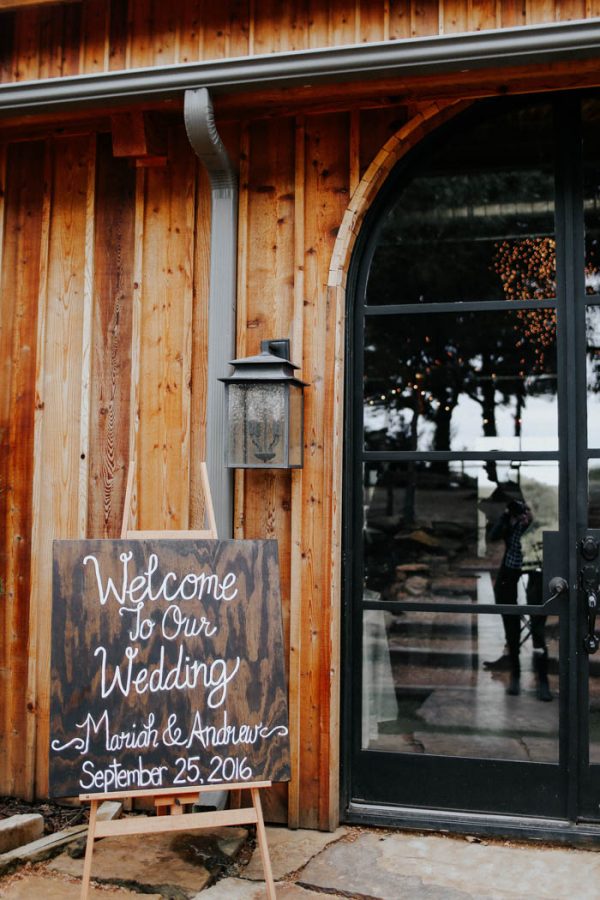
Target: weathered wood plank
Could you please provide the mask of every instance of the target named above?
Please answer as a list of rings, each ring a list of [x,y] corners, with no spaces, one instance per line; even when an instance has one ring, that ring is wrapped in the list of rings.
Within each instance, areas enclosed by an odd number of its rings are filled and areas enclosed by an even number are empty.
[[[482,31],[496,28],[498,26],[499,14],[497,0],[468,0],[468,10],[467,31]]]
[[[526,24],[527,18],[526,0],[499,0],[499,7],[500,27],[506,28],[522,26]]]
[[[153,36],[153,64],[157,66],[172,64],[175,60],[177,53],[177,18],[178,12],[176,4],[159,0],[153,4],[154,11],[152,32]]]
[[[131,410],[130,400],[134,232],[135,171],[127,161],[112,158],[110,136],[102,135],[98,140],[96,190],[96,219],[94,249],[94,271],[92,385],[90,417],[88,537],[118,537],[120,531],[129,456],[129,429]]]
[[[586,0],[556,0],[556,19],[560,21],[580,20],[586,18]]]
[[[178,61],[184,63],[197,61],[203,57],[203,7],[202,0],[183,0],[180,9],[178,27]]]
[[[333,399],[333,359],[328,349],[335,330],[332,311],[327,303],[326,288],[331,256],[341,218],[348,202],[349,116],[341,115],[307,117],[306,176],[304,355],[302,366],[303,377],[310,385],[306,392],[305,433],[305,460],[303,473],[302,532],[301,554],[302,566],[301,724],[302,752],[300,771],[302,804],[301,823],[303,827],[328,827],[330,815],[330,715],[331,615],[329,599],[329,564],[331,557],[331,513],[329,494],[332,477],[332,445],[328,425],[332,421]]]
[[[96,135],[91,135],[89,139],[89,159],[86,198],[83,297],[83,318],[82,325],[80,413],[78,515],[77,536],[84,539],[87,535],[89,464],[90,430],[90,414],[92,381],[92,332],[93,310],[95,207],[96,153]]]
[[[39,60],[39,12],[37,8],[22,10],[16,18],[14,44],[14,81],[21,81],[30,80],[38,78],[40,69]]]
[[[0,13],[0,83],[6,83],[13,80],[13,58],[15,31],[15,14],[10,12]]]
[[[108,58],[108,67],[112,70],[126,69],[127,53],[128,0],[110,0],[110,10]]]
[[[227,44],[226,7],[212,3],[208,0],[203,0],[202,15],[203,36],[202,43],[202,59],[217,59],[224,58],[227,54]]]
[[[127,68],[143,67],[152,65],[154,61],[153,44],[153,4],[145,0],[129,0],[129,11],[127,27],[127,40],[126,63]]]
[[[411,37],[425,36],[437,34],[439,31],[439,5],[437,0],[412,0],[411,7]]]
[[[131,408],[129,418],[129,455],[123,524],[127,521],[128,528],[138,527],[138,497],[139,467],[137,466],[138,440],[140,424],[140,383],[143,301],[145,206],[147,170],[139,167],[136,171],[134,228],[133,281],[131,352],[131,379],[130,398]],[[129,486],[129,470],[132,465],[134,473]]]
[[[249,46],[250,22],[250,5],[249,0],[230,0],[230,9],[228,33],[227,55],[233,57],[247,55],[251,53]]]
[[[328,15],[325,7],[316,0],[311,0],[309,22],[310,46],[322,46],[326,43],[339,46],[356,42],[357,20],[357,10],[355,0],[329,0],[328,7]],[[325,19],[322,25],[318,21],[318,11],[321,7],[325,12]],[[323,37],[325,26],[327,26],[327,36]]]
[[[78,74],[81,69],[81,54],[82,40],[81,35],[83,6],[73,4],[65,7],[63,23],[62,56],[61,74],[65,76],[72,76]]]
[[[302,608],[302,523],[303,475],[302,470],[292,471],[291,490],[290,579],[289,677],[290,747],[292,777],[288,787],[288,824],[294,828],[299,827],[301,802],[300,792],[301,726],[301,682]],[[292,331],[294,352],[299,360],[304,360],[303,326],[304,322],[305,260],[305,221],[306,213],[305,200],[306,138],[304,117],[297,117],[296,122],[294,184],[294,298]]]
[[[357,6],[357,42],[361,43],[378,42],[386,39],[386,18],[387,20],[387,34],[389,37],[389,9],[386,17],[387,5],[381,0],[378,2],[372,2],[372,0],[362,0]]]
[[[21,147],[13,145],[7,153],[0,151],[0,185],[7,183],[6,202],[0,201],[0,219],[5,225],[5,241],[0,240],[0,252],[3,246],[0,300],[0,349],[3,373],[0,382],[0,615],[2,639],[0,651],[0,792],[27,796],[31,791],[23,749],[26,739],[28,713],[26,705],[32,511],[33,431],[35,388],[35,358],[43,180],[31,178],[31,170],[43,172],[44,143],[36,142]]]
[[[405,39],[411,36],[411,5],[410,0],[398,0],[391,4],[390,9],[389,21],[390,39]]]
[[[40,395],[38,401],[43,410],[43,423],[35,449],[35,465],[39,482],[39,505],[35,512],[37,526],[33,547],[33,582],[32,603],[35,607],[35,624],[38,638],[35,653],[37,694],[36,709],[37,726],[36,747],[36,790],[41,795],[47,791],[48,765],[47,751],[49,730],[49,654],[50,610],[46,601],[51,589],[52,538],[77,536],[79,516],[78,479],[80,456],[80,419],[82,351],[87,193],[90,161],[90,138],[84,137],[56,140],[54,152],[52,201],[46,293],[39,301],[46,305],[45,340],[42,374],[39,384]]]
[[[526,24],[531,25],[554,21],[556,17],[556,5],[555,0],[526,0]]]
[[[260,339],[290,336],[294,298],[294,159],[295,137],[294,121],[289,119],[281,122],[263,122],[251,127],[247,225],[249,266],[247,270],[247,326],[255,336],[248,338],[247,352],[257,352]],[[279,543],[285,647],[289,646],[290,496],[290,472],[268,472],[247,471],[245,475],[244,510],[244,537],[276,537]],[[276,800],[278,795],[272,792],[265,801],[270,819],[283,821],[288,814]],[[292,347],[293,358],[297,349]]]
[[[460,33],[468,31],[468,25],[470,0],[455,0],[451,4],[443,3],[440,4],[440,10],[439,27],[440,33]]]
[[[64,7],[56,6],[39,9],[39,33],[38,37],[39,63],[39,77],[43,79],[60,76],[63,68],[63,29]]]
[[[231,0],[226,4],[216,4],[206,0],[202,0],[200,17],[201,25],[200,57],[204,59],[243,56],[249,53],[250,32],[254,25],[254,19],[251,23],[250,0]]]
[[[96,72],[108,70],[109,45],[109,29],[110,5],[104,0],[87,0],[82,9],[81,42],[81,62],[80,69],[84,72]]]
[[[289,0],[285,5],[276,0],[262,0],[255,7],[256,11],[254,27],[254,53],[270,53],[288,50],[296,50],[305,48],[308,43],[308,28],[309,24],[306,0]],[[321,46],[327,39],[327,28],[320,36]],[[312,27],[314,32],[314,17]]]
[[[138,434],[136,453],[139,485],[145,485],[138,497],[139,528],[174,529],[187,527],[189,514],[189,466],[192,279],[195,190],[195,158],[183,129],[174,127],[170,135],[169,165],[163,169],[148,169],[146,181],[143,239],[142,312],[140,338],[139,418],[143,425]]]
[[[44,415],[44,390],[48,279],[48,266],[50,243],[51,209],[53,181],[53,145],[49,144],[45,153],[43,171],[43,192],[41,216],[41,228],[37,312],[34,430],[34,454],[32,500],[32,535],[31,540],[32,552],[42,543],[45,525],[41,513],[44,472],[37,459],[43,445]],[[24,751],[27,781],[30,795],[34,795],[36,788],[36,749],[38,714],[38,677],[37,660],[39,609],[38,596],[40,581],[40,567],[33,564],[30,569],[31,588],[28,633],[27,707],[28,713],[26,739]]]

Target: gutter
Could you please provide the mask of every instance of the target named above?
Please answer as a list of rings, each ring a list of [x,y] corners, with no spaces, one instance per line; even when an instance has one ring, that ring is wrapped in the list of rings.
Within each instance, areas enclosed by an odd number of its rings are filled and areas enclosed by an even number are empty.
[[[600,18],[455,35],[447,35],[302,51],[287,52],[212,61],[64,77],[0,85],[0,116],[85,108],[97,104],[153,101],[177,98],[185,91],[202,86],[210,90],[212,96],[264,88],[304,87],[327,83],[399,77],[543,63],[600,56]]]

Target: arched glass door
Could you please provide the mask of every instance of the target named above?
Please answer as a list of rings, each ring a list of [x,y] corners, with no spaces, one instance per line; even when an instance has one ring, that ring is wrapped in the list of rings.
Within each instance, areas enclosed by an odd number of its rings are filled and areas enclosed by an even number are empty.
[[[347,631],[346,773],[350,812],[374,805],[567,819],[597,819],[600,811],[600,653],[593,655],[593,606],[599,589],[600,483],[600,98],[574,96],[479,103],[400,163],[366,223],[353,262],[352,341],[349,349],[346,489]]]

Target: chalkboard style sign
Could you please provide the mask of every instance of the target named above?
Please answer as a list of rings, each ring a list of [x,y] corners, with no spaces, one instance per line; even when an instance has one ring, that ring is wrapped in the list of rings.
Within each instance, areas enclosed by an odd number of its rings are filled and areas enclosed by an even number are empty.
[[[275,541],[88,540],[54,542],[50,750],[50,796],[160,789],[263,780],[284,781],[290,778],[287,699],[283,652],[277,545]]]

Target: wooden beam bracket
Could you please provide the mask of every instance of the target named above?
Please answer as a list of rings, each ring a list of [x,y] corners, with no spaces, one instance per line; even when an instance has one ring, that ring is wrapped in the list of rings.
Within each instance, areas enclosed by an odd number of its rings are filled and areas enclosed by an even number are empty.
[[[156,114],[150,112],[138,111],[134,110],[111,115],[113,156],[134,159],[137,165],[148,166],[166,166],[168,157],[166,127],[164,121]]]

